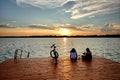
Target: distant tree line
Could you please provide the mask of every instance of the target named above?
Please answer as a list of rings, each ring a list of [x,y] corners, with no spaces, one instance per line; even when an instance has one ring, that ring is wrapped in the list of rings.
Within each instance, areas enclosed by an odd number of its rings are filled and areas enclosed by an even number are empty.
[[[65,37],[69,37],[67,38],[72,37],[78,38],[81,37],[85,37],[83,38],[88,37],[94,37],[92,38],[97,37],[107,37],[105,38],[109,37],[114,38],[112,37],[120,38],[120,34],[114,34],[112,35],[82,35],[68,36],[60,36],[52,35],[48,35],[38,36],[40,35],[36,36],[37,35],[31,36],[0,36],[0,38],[52,38],[56,37],[58,38]]]

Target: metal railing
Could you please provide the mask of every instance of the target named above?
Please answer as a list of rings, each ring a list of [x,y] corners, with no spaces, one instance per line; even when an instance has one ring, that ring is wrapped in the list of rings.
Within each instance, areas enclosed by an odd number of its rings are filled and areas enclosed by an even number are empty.
[[[23,49],[16,49],[14,55],[14,59],[21,58],[22,58],[23,51],[24,52],[28,53],[27,54],[27,58],[29,58],[30,54],[30,52],[22,50]],[[20,53],[20,54],[17,53],[21,52]]]

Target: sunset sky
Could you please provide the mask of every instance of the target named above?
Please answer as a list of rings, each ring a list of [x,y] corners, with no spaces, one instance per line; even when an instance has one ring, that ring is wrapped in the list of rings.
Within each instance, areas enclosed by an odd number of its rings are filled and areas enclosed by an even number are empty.
[[[44,35],[64,35],[68,36],[73,35],[94,35],[113,34],[120,34],[120,0],[0,0],[0,36],[19,36]]]

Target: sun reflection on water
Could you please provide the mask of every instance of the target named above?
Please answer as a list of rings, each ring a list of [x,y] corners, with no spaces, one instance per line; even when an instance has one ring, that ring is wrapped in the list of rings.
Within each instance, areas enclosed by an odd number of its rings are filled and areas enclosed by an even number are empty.
[[[64,45],[63,49],[64,47],[63,52],[67,52],[68,47],[66,46],[68,46],[67,42],[67,38],[65,36],[63,39],[63,47]]]
[[[67,38],[65,36],[63,39],[65,46],[66,44]]]

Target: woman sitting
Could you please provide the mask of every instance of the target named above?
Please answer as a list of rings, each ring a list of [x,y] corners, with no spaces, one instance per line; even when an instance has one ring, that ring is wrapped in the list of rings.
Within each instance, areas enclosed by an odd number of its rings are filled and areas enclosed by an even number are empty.
[[[86,48],[86,52],[83,53],[82,58],[84,60],[91,60],[92,58],[92,54],[89,48]]]
[[[77,53],[75,49],[76,48],[72,48],[72,50],[70,52],[70,59],[73,60],[77,60]]]

